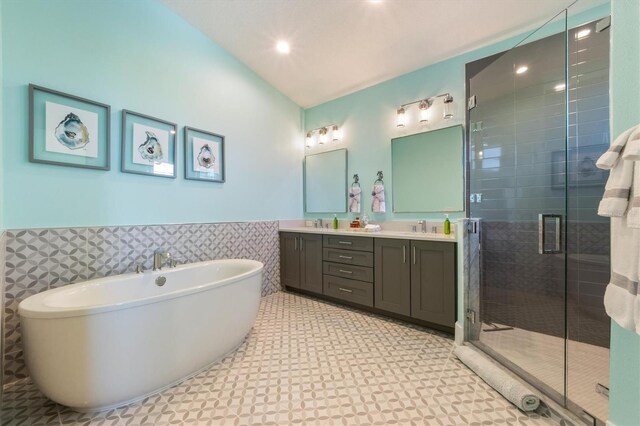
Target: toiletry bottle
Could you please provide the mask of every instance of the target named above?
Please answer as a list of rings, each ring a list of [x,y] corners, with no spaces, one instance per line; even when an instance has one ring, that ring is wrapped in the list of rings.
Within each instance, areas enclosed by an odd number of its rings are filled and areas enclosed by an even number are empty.
[[[361,223],[361,227],[366,227],[369,223],[369,218],[365,211],[365,213],[362,218]]]
[[[338,222],[337,215],[334,215],[333,222],[333,229],[337,230],[338,228]]]
[[[451,231],[450,226],[450,221],[448,217],[448,214],[444,215],[446,216],[444,223],[444,234],[446,235],[450,235]]]

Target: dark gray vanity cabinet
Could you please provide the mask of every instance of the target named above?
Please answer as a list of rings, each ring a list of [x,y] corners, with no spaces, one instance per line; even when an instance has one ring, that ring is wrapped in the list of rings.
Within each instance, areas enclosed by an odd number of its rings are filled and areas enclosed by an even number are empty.
[[[322,280],[322,235],[316,234],[304,234],[281,232],[280,236],[281,258],[280,256],[281,281],[284,286],[301,289],[321,294],[323,285]]]
[[[410,257],[411,242],[407,240],[402,240],[382,238],[375,238],[375,278],[374,283],[375,307],[387,311],[407,316],[411,314],[411,270]]]
[[[280,232],[280,265],[281,285],[289,287],[300,288],[300,252],[298,248],[299,242],[299,233]]]
[[[455,244],[443,242],[429,241],[411,241],[411,317],[447,327],[454,327],[455,321],[456,286],[455,277]]]

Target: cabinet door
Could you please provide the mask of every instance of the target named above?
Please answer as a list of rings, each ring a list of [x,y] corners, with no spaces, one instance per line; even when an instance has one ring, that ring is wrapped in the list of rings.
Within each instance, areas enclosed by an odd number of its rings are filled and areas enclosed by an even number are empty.
[[[375,269],[374,292],[374,301],[375,307],[387,311],[409,316],[411,303],[410,260],[410,242],[407,240],[400,240],[381,238],[375,238]]]
[[[456,293],[455,272],[455,244],[429,241],[412,241],[411,254],[412,258],[411,273],[411,316],[418,319],[449,327],[454,327],[455,321],[455,297]]]
[[[281,283],[282,285],[296,288],[300,288],[300,267],[299,234],[295,233],[288,233],[282,232],[280,235],[280,263]]]
[[[300,266],[301,270],[300,277],[300,288],[306,290],[322,294],[323,286],[322,272],[323,236],[318,234],[300,234],[300,239],[299,243],[300,251]]]

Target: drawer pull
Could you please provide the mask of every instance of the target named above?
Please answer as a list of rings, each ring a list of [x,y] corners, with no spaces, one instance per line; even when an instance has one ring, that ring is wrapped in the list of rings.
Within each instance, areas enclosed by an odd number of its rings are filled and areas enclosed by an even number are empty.
[[[352,260],[353,258],[354,257],[350,256],[339,255],[339,258],[343,259]]]
[[[343,288],[339,288],[339,292],[340,291],[348,293],[353,293],[353,291],[349,289]]]
[[[340,269],[339,272],[347,274],[353,274],[353,271],[344,270]]]
[[[351,245],[354,243],[347,241],[339,241],[339,244]]]

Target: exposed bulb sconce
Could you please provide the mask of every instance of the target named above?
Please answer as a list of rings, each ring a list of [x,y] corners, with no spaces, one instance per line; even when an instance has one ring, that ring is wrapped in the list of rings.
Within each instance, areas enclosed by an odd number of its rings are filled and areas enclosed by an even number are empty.
[[[453,98],[448,94],[444,97],[443,104],[443,118],[445,119],[449,119],[453,118]]]
[[[319,130],[319,144],[325,144],[327,141],[328,143],[328,138],[327,133],[328,131],[326,127],[323,128]]]
[[[307,131],[305,141],[305,147],[309,148],[313,147],[314,143],[314,137],[315,133],[319,133],[318,134],[317,140],[319,145],[324,145],[330,141],[337,142],[343,139],[343,131],[338,125],[334,124],[329,124],[329,125],[321,127]],[[329,135],[329,131],[331,131],[331,138]]]
[[[401,106],[397,111],[397,122],[396,127],[401,128],[405,127],[406,122],[406,118],[405,109]]]
[[[341,140],[342,138],[342,131],[337,125],[333,125],[332,128],[332,140],[335,142],[337,142]]]
[[[422,125],[428,121],[428,116],[429,102],[426,100],[424,100],[420,102],[419,107],[420,112],[419,115],[419,121]]]
[[[453,97],[448,93],[446,93],[424,99],[418,100],[401,105],[397,110],[396,127],[401,128],[406,127],[407,121],[406,108],[414,104],[418,104],[419,112],[419,123],[424,124],[428,122],[429,118],[429,109],[433,104],[436,99],[442,97],[443,99],[443,119],[449,119],[453,117]]]

